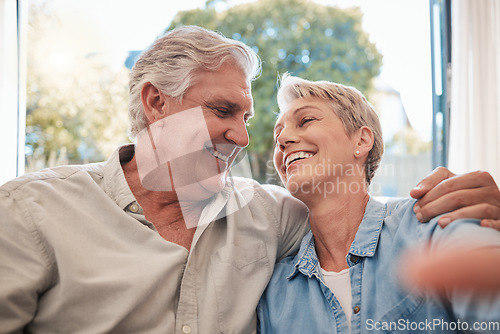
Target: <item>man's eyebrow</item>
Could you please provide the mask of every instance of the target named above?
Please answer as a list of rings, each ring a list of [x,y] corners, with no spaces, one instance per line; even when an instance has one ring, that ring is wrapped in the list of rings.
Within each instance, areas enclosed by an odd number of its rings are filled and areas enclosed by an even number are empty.
[[[239,103],[235,103],[222,98],[218,98],[210,101],[207,101],[207,105],[212,106],[219,106],[224,107],[231,110],[236,111],[243,109],[243,108]]]
[[[241,104],[233,102],[230,101],[224,98],[215,98],[215,99],[208,101],[206,101],[206,105],[209,107],[222,107],[227,109],[232,112],[238,112],[243,110],[244,108]],[[246,116],[247,114],[249,119],[255,116],[255,112],[253,106],[251,106],[249,110],[246,112]]]

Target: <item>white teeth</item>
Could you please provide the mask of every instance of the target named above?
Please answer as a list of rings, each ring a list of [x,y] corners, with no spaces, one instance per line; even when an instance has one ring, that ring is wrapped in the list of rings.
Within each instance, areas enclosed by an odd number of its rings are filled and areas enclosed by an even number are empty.
[[[291,163],[297,159],[306,159],[311,157],[315,154],[311,153],[302,151],[300,152],[296,152],[289,155],[286,159],[285,164],[287,168]]]
[[[226,156],[219,152],[213,148],[211,147],[207,147],[208,151],[215,157],[227,163],[229,159],[230,158]]]

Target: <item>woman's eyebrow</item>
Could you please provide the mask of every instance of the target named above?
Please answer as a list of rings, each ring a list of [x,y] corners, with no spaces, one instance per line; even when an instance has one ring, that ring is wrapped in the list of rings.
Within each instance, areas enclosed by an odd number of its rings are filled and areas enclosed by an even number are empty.
[[[315,109],[321,111],[321,109],[313,105],[305,105],[303,106],[302,106],[293,111],[293,113],[294,115],[299,112],[306,109]]]

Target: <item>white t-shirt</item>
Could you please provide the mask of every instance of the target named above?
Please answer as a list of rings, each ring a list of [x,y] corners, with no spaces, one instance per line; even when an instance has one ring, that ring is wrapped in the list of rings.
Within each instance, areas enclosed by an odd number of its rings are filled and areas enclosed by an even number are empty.
[[[339,272],[329,272],[322,269],[323,278],[326,285],[332,292],[335,296],[339,302],[347,318],[349,329],[350,330],[351,326],[352,304],[352,298],[350,280],[349,269],[345,269]]]

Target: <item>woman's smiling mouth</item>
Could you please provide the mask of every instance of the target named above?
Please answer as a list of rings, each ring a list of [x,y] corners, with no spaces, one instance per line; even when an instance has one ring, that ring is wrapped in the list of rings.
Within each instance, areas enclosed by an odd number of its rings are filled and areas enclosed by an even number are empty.
[[[290,165],[296,161],[304,159],[307,159],[315,155],[315,153],[304,151],[297,151],[299,152],[294,152],[288,155],[285,159],[285,168],[287,169]]]

